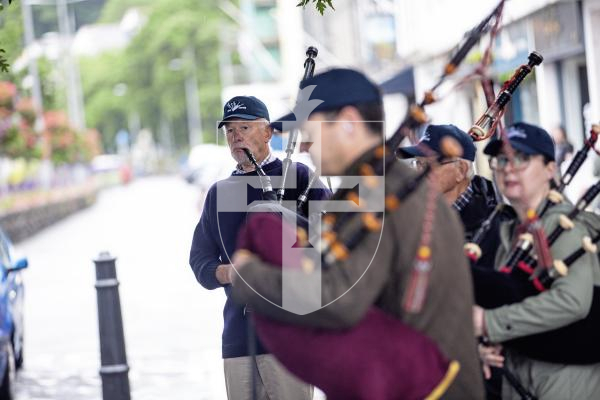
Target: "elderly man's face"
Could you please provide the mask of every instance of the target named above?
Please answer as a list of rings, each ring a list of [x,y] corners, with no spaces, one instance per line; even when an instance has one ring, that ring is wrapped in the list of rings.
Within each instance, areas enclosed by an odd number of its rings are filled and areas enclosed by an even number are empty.
[[[434,167],[430,175],[442,193],[446,193],[452,190],[460,183],[467,178],[465,173],[461,169],[461,163],[468,163],[460,158],[458,158],[443,160],[436,165],[435,166],[436,157],[417,157],[411,160],[411,165],[418,170],[423,170],[428,165],[433,165]],[[463,166],[462,169],[468,169],[468,166]]]
[[[272,129],[268,126],[268,121],[261,119],[251,121],[240,119],[233,119],[227,121],[224,126],[228,145],[229,145],[232,157],[240,164],[248,164],[249,160],[242,149],[247,148],[253,153],[258,162],[264,160],[269,153],[269,144],[272,134]]]

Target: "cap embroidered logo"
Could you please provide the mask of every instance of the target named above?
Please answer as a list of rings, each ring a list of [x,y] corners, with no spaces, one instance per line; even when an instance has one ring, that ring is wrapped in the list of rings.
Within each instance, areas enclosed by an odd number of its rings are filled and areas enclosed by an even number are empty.
[[[239,109],[242,110],[242,109],[245,110],[246,108],[246,106],[239,102],[234,101],[227,103],[227,111],[229,112],[233,112]]]
[[[510,128],[507,132],[507,135],[509,139],[516,138],[516,137],[520,138],[525,139],[527,138],[527,134],[524,131],[524,130],[513,127],[514,128]]]

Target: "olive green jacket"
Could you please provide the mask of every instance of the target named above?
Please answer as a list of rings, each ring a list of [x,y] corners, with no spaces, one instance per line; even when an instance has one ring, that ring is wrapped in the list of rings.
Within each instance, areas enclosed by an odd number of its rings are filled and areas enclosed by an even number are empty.
[[[555,280],[550,289],[517,303],[485,311],[484,317],[488,336],[492,342],[500,343],[517,338],[544,332],[565,326],[586,317],[591,306],[594,285],[600,285],[600,269],[597,256],[592,254],[585,254],[570,266],[567,276]],[[541,399],[577,399],[600,398],[600,365],[582,366],[569,366],[536,361],[523,356],[508,348],[507,353],[507,366],[520,377],[521,383]],[[579,221],[575,221],[575,226],[572,230],[566,231],[558,238],[551,248],[552,258],[562,260],[580,247],[584,236],[589,235],[585,225]],[[505,222],[501,227],[500,236],[501,241],[496,258],[497,269],[502,266],[512,248],[513,235],[517,222]],[[570,204],[560,204],[550,208],[542,219],[544,231],[548,236],[557,225],[560,214],[568,214],[574,207]],[[520,398],[505,384],[503,388],[503,398]]]
[[[261,313],[279,320],[306,326],[336,329],[351,327],[359,322],[371,306],[375,305],[433,339],[447,357],[459,361],[461,365],[459,375],[444,398],[461,399],[479,399],[484,397],[481,371],[476,350],[472,317],[473,293],[470,272],[463,250],[463,234],[461,224],[456,213],[449,208],[441,196],[436,195],[436,208],[431,244],[433,264],[430,275],[425,303],[420,313],[407,314],[403,307],[403,301],[420,241],[429,183],[422,183],[393,213],[386,215],[382,232],[372,233],[352,252],[347,260],[336,263],[321,271],[321,291],[317,295],[324,307],[305,315],[298,315],[284,310],[268,302],[264,298],[276,304],[282,304],[282,271],[259,261],[254,261],[240,270],[240,276],[248,285],[238,280],[234,285],[234,299],[249,305]],[[400,163],[396,163],[386,176],[386,192],[397,189],[414,177],[414,172]],[[343,230],[337,234],[344,236]]]

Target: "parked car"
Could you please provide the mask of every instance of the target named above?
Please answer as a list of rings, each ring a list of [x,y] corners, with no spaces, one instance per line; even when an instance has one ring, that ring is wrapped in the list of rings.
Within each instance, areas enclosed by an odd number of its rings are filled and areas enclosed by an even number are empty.
[[[26,258],[17,258],[11,241],[0,228],[0,378],[0,400],[13,400],[15,372],[23,365],[24,357],[24,332],[23,309],[24,287],[21,271],[29,266]]]
[[[132,178],[132,170],[131,166],[124,157],[116,154],[100,154],[92,159],[91,164],[90,162],[92,172],[100,181],[102,186],[107,185],[121,183],[126,184],[130,182]]]
[[[201,144],[193,147],[190,152],[187,161],[183,167],[181,174],[188,183],[198,186],[203,190],[207,190],[215,181],[225,178],[230,175],[235,168],[235,162],[231,157],[228,146],[219,146],[215,144]]]

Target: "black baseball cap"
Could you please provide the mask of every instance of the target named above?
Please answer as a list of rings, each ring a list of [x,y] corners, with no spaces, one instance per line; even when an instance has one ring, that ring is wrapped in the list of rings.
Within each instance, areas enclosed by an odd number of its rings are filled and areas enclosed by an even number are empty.
[[[229,100],[224,106],[223,117],[218,126],[219,130],[226,122],[226,121],[234,118],[238,118],[248,120],[255,120],[261,118],[263,118],[269,121],[269,114],[266,105],[259,99],[253,96],[236,96]]]
[[[470,161],[475,161],[476,149],[472,139],[468,134],[452,124],[448,125],[429,125],[426,129],[420,141],[416,145],[412,146],[398,148],[397,152],[397,156],[404,159],[418,157],[425,157],[429,156],[427,149],[441,155],[440,143],[442,139],[447,136],[456,140],[462,146],[462,155],[459,157]]]
[[[547,131],[537,126],[522,122],[518,122],[510,126],[506,129],[506,134],[512,147],[518,151],[528,155],[544,155],[550,160],[555,161],[555,152],[553,140]],[[503,142],[501,139],[494,139],[488,143],[484,149],[484,153],[493,156],[497,155],[502,148]]]
[[[282,131],[286,131],[297,127],[307,120],[311,114],[318,112],[331,111],[337,110],[345,106],[369,103],[382,104],[382,98],[379,88],[361,72],[352,69],[336,68],[316,75],[301,82],[300,87],[301,91],[297,104],[292,113],[287,114],[271,124],[273,128]],[[304,94],[308,98],[302,98]]]

